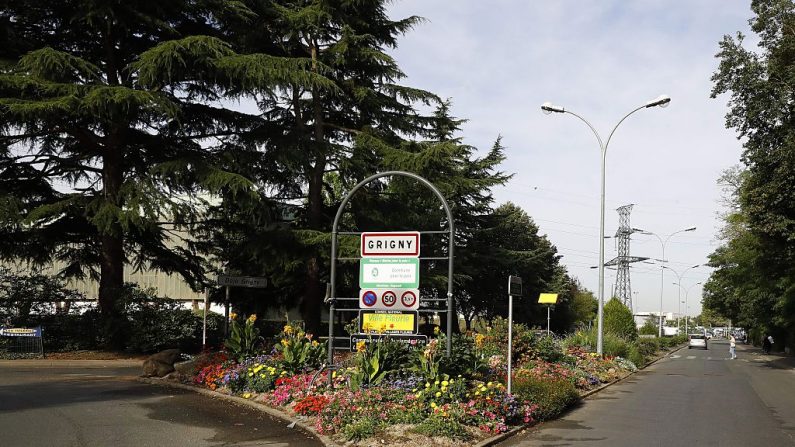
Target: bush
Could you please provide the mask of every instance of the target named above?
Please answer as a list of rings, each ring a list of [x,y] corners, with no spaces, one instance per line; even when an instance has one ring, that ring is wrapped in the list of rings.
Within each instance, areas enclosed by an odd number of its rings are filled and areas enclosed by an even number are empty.
[[[512,393],[522,400],[526,400],[539,406],[534,414],[538,420],[547,420],[555,418],[561,414],[571,405],[578,401],[580,397],[573,383],[569,380],[560,378],[560,379],[539,378],[530,376],[518,378],[513,385]]]
[[[470,440],[472,436],[465,426],[459,422],[455,417],[447,417],[433,412],[430,416],[415,427],[411,431],[416,433],[423,434],[427,436],[439,436],[464,441]]]
[[[625,357],[635,365],[639,367],[645,365],[646,361],[646,357],[640,351],[636,345],[630,345],[627,357]]]
[[[651,357],[657,353],[660,349],[661,345],[660,341],[656,338],[644,338],[636,340],[635,345],[637,350],[644,359]],[[645,361],[639,365],[636,361],[637,366],[645,363]]]
[[[641,335],[652,335],[657,336],[659,333],[659,329],[656,323],[653,318],[648,318],[644,324],[637,332]]]
[[[604,315],[604,332],[613,334],[628,340],[635,340],[638,334],[633,315],[630,309],[616,298],[613,298],[605,304],[603,313]]]

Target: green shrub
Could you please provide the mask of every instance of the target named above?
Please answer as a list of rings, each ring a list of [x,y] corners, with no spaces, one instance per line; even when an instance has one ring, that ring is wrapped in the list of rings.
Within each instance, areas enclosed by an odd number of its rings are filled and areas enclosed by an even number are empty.
[[[644,356],[636,345],[630,345],[627,357],[625,357],[637,366],[637,367],[641,367],[646,364],[646,356]]]
[[[342,427],[342,432],[348,441],[357,441],[371,437],[379,430],[379,423],[374,414],[372,417],[364,417]]]
[[[433,413],[410,431],[428,436],[440,436],[456,440],[467,441],[473,437],[464,425],[459,422],[455,417],[446,417]]]
[[[630,309],[616,298],[613,298],[605,304],[603,313],[604,317],[604,332],[613,334],[629,340],[635,340],[638,334],[633,315]]]
[[[552,419],[560,415],[571,405],[578,401],[580,397],[574,385],[571,381],[564,379],[543,379],[535,377],[521,377],[514,382],[512,392],[521,399],[527,400],[539,406],[536,415],[539,420],[547,420]]]
[[[654,318],[647,318],[644,324],[637,332],[641,335],[652,335],[657,336],[659,333],[659,329],[657,324],[654,320]]]
[[[644,358],[648,358],[653,356],[660,350],[661,346],[660,341],[656,338],[640,338],[634,342],[637,350]]]
[[[486,365],[479,360],[475,352],[475,346],[473,338],[457,334],[452,336],[451,353],[450,357],[443,357],[440,361],[439,368],[440,372],[453,377],[460,375],[472,376],[483,372]]]

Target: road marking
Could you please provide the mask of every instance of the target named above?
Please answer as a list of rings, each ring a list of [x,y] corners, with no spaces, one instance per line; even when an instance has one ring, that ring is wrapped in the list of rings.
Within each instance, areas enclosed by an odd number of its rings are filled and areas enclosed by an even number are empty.
[[[686,358],[689,360],[694,359],[697,357],[695,356],[687,356]]]
[[[682,357],[679,355],[671,355],[670,357],[674,359]]]

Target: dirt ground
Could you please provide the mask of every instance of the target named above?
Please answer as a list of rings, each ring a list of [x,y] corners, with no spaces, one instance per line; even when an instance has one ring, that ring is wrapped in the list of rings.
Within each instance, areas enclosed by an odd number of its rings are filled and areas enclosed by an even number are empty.
[[[142,360],[146,359],[149,356],[145,354],[134,354],[123,352],[104,351],[82,350],[81,351],[57,352],[45,353],[46,358],[52,360]]]

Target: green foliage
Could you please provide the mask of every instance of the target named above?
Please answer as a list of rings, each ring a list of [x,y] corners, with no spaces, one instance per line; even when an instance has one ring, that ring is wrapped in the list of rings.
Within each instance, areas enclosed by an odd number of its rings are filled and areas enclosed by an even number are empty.
[[[638,334],[643,335],[652,335],[657,336],[659,333],[659,327],[657,321],[654,317],[649,317],[651,318],[647,318],[643,326],[638,330]]]
[[[279,342],[275,345],[274,349],[282,355],[281,363],[284,369],[293,375],[311,369],[319,368],[325,358],[326,350],[325,345],[313,340],[311,335],[305,333],[302,326],[294,323],[289,323],[283,327]]]
[[[354,361],[356,369],[350,376],[350,385],[353,390],[357,390],[366,387],[380,383],[383,379],[388,371],[384,368],[382,361],[382,343],[371,340],[369,342],[362,340],[357,343]]]
[[[342,432],[348,441],[357,441],[371,437],[378,431],[380,425],[378,420],[374,417],[362,417],[351,423],[346,425],[342,428]]]
[[[442,416],[441,414],[434,413],[410,430],[413,432],[423,434],[430,437],[439,436],[461,441],[467,441],[472,439],[472,435],[467,429],[467,427],[462,424],[455,418]]]
[[[638,334],[633,317],[632,312],[629,308],[614,297],[604,305],[604,332],[613,334],[617,336],[632,340],[636,339]]]
[[[726,115],[726,127],[735,129],[743,143],[742,167],[727,171],[718,181],[724,189],[729,212],[724,217],[723,243],[710,257],[710,265],[715,270],[704,286],[704,307],[738,325],[792,333],[795,328],[795,241],[792,236],[795,232],[795,200],[792,191],[795,186],[795,132],[791,124],[793,117],[791,86],[795,79],[795,73],[792,69],[792,52],[795,47],[795,37],[790,31],[795,5],[791,0],[756,0],[750,5],[754,15],[750,21],[751,29],[759,38],[753,40],[754,49],[748,49],[743,34],[726,35],[720,43],[719,68],[713,75],[712,98],[727,94],[729,110]]]
[[[230,315],[231,323],[231,332],[229,338],[224,341],[224,345],[229,352],[231,357],[235,358],[242,362],[245,358],[254,356],[257,352],[263,348],[264,340],[259,334],[259,329],[254,326],[257,318],[255,314],[252,314],[241,323],[235,314]]]
[[[540,378],[529,376],[523,376],[514,381],[512,390],[515,395],[524,400],[527,400],[539,406],[536,416],[539,420],[549,420],[557,417],[561,414],[570,406],[579,400],[579,394],[571,381],[564,379],[554,379]]]
[[[662,347],[660,341],[656,338],[639,338],[635,343],[638,352],[642,357],[642,359],[647,359],[655,355]],[[641,360],[640,364],[630,357],[630,358],[636,365],[641,366],[646,362]]]
[[[440,359],[439,366],[439,371],[444,374],[453,377],[460,375],[473,376],[483,372],[487,367],[481,358],[477,355],[474,340],[470,337],[458,334],[453,334],[451,346],[451,357],[444,356]]]
[[[439,376],[440,363],[444,354],[440,346],[439,339],[433,338],[424,349],[413,351],[412,365],[411,369],[421,374],[426,380],[433,381],[437,380]]]
[[[628,358],[631,346],[631,342],[621,337],[606,331],[603,335],[603,354],[606,356]],[[597,333],[595,328],[589,331],[578,331],[566,337],[562,342],[563,346],[567,347],[581,347],[590,352],[595,352],[597,343]]]

